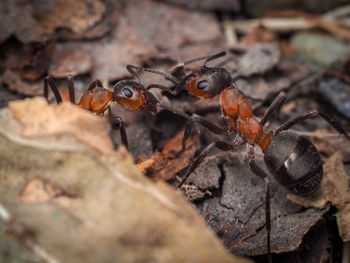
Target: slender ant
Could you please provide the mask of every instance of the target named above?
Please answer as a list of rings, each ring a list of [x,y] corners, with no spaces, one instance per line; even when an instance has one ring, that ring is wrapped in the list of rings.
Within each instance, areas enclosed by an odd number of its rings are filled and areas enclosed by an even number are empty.
[[[255,162],[255,145],[259,146],[264,154],[264,162],[269,171],[282,186],[292,193],[299,196],[309,196],[320,188],[323,176],[323,168],[320,154],[316,148],[309,139],[293,131],[288,131],[291,127],[305,120],[315,117],[321,117],[338,132],[343,135],[350,141],[350,137],[342,127],[325,113],[313,108],[283,123],[279,128],[274,131],[265,132],[264,127],[270,120],[275,113],[279,111],[286,98],[286,94],[281,91],[266,111],[261,120],[257,119],[253,114],[252,104],[247,97],[236,85],[230,74],[225,68],[217,67],[208,67],[207,62],[226,55],[225,51],[216,54],[195,59],[179,64],[169,74],[155,70],[133,66],[131,67],[157,74],[161,74],[174,85],[168,87],[158,84],[154,85],[165,90],[171,94],[176,95],[183,90],[198,98],[211,99],[219,95],[222,116],[226,129],[215,130],[210,127],[211,123],[196,115],[193,117],[206,125],[203,125],[214,133],[222,135],[236,133],[236,138],[232,142],[218,140],[208,145],[196,158],[188,168],[179,186],[181,189],[191,173],[205,157],[213,147],[226,151],[233,150],[239,145],[247,143],[247,157],[249,166],[252,172],[263,179],[265,183],[265,194],[267,261],[271,263],[271,242],[270,238],[271,226],[270,196],[268,174]],[[197,69],[192,71],[188,74],[185,73],[184,66],[200,59],[205,59],[204,64]],[[193,122],[189,121],[184,134],[184,141],[194,133]]]
[[[84,109],[100,115],[103,115],[106,110],[109,114],[109,120],[113,127],[119,127],[121,139],[123,145],[127,148],[128,144],[127,136],[122,118],[118,116],[112,116],[110,103],[115,102],[128,110],[135,111],[145,110],[153,114],[157,114],[161,110],[167,110],[186,119],[190,119],[190,116],[185,113],[160,103],[149,90],[157,87],[153,85],[145,86],[139,78],[138,74],[134,71],[132,67],[127,66],[127,69],[134,79],[126,79],[118,81],[113,87],[113,91],[104,88],[100,80],[98,79],[94,80],[89,86],[86,92],[82,96],[78,102],[76,102],[74,81],[72,76],[68,76],[68,85],[70,102]],[[63,100],[61,95],[51,76],[47,76],[44,81],[44,96],[49,103],[49,88],[53,93],[57,103],[61,103]]]

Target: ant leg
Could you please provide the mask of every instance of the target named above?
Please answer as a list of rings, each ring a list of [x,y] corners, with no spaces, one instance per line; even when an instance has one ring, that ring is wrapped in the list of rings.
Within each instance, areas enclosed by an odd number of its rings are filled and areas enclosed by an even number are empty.
[[[286,93],[283,91],[281,91],[266,111],[260,122],[263,126],[264,125],[270,120],[274,113],[278,112],[280,109],[286,98]]]
[[[51,89],[54,94],[56,101],[58,104],[62,102],[62,97],[57,87],[54,82],[52,77],[50,76],[46,76],[44,82],[44,96],[46,99],[48,103],[49,101],[48,96],[49,88]]]
[[[88,88],[88,90],[92,90],[99,86],[99,87],[103,87],[102,82],[98,79],[96,79],[92,82],[91,83]]]
[[[184,151],[185,150],[186,140],[192,136],[197,135],[201,132],[200,131],[198,124],[202,125],[204,127],[213,133],[219,135],[226,135],[228,134],[228,130],[220,127],[206,120],[202,117],[196,114],[192,114],[190,118],[186,123],[184,134],[182,141],[182,149],[180,153]]]
[[[242,140],[238,140],[236,139],[241,137],[237,136],[234,140],[233,143],[231,143],[224,141],[219,140],[214,142],[210,144],[201,151],[201,152],[191,164],[186,171],[182,181],[179,183],[178,188],[181,188],[184,184],[190,175],[204,158],[207,156],[210,151],[211,150],[215,147],[223,151],[227,151],[232,150],[237,146],[242,144],[246,141]]]
[[[224,128],[222,128],[206,120],[202,117],[196,114],[192,114],[191,119],[192,119],[196,122],[200,124],[212,132],[219,135],[226,135],[228,134],[228,130]]]
[[[112,113],[111,108],[112,107],[108,106],[109,120],[112,126],[113,131],[114,130],[116,125],[118,127],[120,131],[121,141],[124,146],[128,149],[128,143],[127,136],[124,125],[122,118],[117,116],[113,116]]]
[[[68,81],[69,95],[71,103],[75,104],[75,89],[73,77],[72,75],[68,75],[67,80]]]
[[[184,134],[182,141],[182,148],[179,154],[183,152],[185,149],[185,144],[187,139],[192,136],[196,134],[199,134],[199,129],[198,124],[200,124],[212,132],[219,135],[227,135],[228,133],[227,129],[222,128],[206,120],[202,117],[196,114],[192,114],[192,116],[190,116],[184,112],[178,111],[174,108],[159,104],[159,106],[165,110],[166,110],[184,118],[188,120],[187,121],[185,125],[185,129]]]
[[[290,128],[296,124],[307,119],[314,117],[319,116],[329,123],[333,128],[341,134],[345,136],[350,141],[350,137],[342,127],[335,121],[330,118],[327,114],[316,109],[312,109],[291,119],[282,124],[276,131],[275,133],[277,134],[282,131]]]
[[[271,255],[271,216],[270,201],[269,180],[268,176],[267,175],[262,168],[259,167],[255,161],[255,147],[249,144],[247,153],[249,166],[252,172],[256,175],[264,179],[265,185],[265,217],[267,236],[267,241],[266,239],[267,245],[267,261],[270,263],[272,262]]]

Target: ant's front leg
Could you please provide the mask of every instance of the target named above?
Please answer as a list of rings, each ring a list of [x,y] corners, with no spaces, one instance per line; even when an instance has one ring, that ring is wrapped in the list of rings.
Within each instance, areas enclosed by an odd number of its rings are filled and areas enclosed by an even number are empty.
[[[190,118],[187,121],[185,125],[185,129],[184,134],[182,141],[182,148],[180,152],[181,154],[185,149],[186,145],[186,141],[192,136],[200,134],[200,129],[199,124],[201,125],[213,133],[219,135],[227,135],[229,131],[227,129],[223,128],[220,127],[206,120],[202,117],[196,114],[192,114]]]
[[[128,143],[126,131],[124,125],[124,123],[121,117],[117,116],[113,116],[112,113],[110,106],[108,107],[109,119],[109,120],[111,124],[112,128],[112,130],[114,130],[118,128],[120,132],[121,141],[124,146],[128,149]]]
[[[181,182],[179,183],[178,188],[181,188],[187,180],[190,175],[196,168],[200,163],[209,153],[213,148],[216,148],[220,150],[225,151],[235,150],[236,147],[246,142],[241,137],[237,135],[233,141],[234,142],[230,143],[226,141],[219,140],[214,142],[210,144],[200,152],[200,153],[187,169],[185,173]]]
[[[46,76],[44,82],[44,96],[46,99],[48,103],[49,101],[49,94],[48,96],[49,88],[50,88],[54,94],[57,104],[61,103],[62,101],[62,97],[57,87],[54,82],[52,77],[50,76]]]

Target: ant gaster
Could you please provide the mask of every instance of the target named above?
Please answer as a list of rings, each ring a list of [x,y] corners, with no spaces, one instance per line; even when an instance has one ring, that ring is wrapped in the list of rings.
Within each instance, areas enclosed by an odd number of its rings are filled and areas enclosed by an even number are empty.
[[[68,76],[68,84],[70,101],[75,104],[84,109],[98,114],[102,114],[108,109],[110,121],[113,127],[116,126],[120,129],[121,140],[124,146],[127,147],[128,143],[127,137],[123,121],[120,117],[112,116],[110,104],[115,101],[127,110],[136,111],[145,110],[154,114],[158,113],[160,108],[169,111],[186,119],[191,117],[182,112],[161,104],[158,101],[149,90],[150,89],[156,87],[153,85],[146,87],[143,85],[136,72],[128,65],[127,69],[135,79],[126,79],[118,81],[113,88],[113,92],[103,87],[102,82],[98,79],[94,80],[89,86],[86,92],[82,96],[77,104],[75,100],[75,91],[74,82],[72,76]],[[46,76],[44,83],[44,97],[48,100],[49,87],[51,89],[58,104],[62,102],[62,97],[51,76]]]
[[[192,95],[204,99],[211,99],[218,95],[220,96],[220,103],[223,120],[227,127],[225,134],[238,133],[233,142],[218,140],[208,145],[197,157],[189,167],[180,183],[179,188],[183,185],[191,173],[214,146],[224,151],[233,150],[237,146],[247,142],[247,154],[249,166],[253,173],[264,179],[266,188],[265,194],[267,242],[267,252],[268,262],[271,262],[271,247],[270,242],[271,220],[269,188],[269,181],[268,176],[262,168],[255,162],[255,145],[259,146],[263,152],[265,165],[278,182],[292,193],[299,196],[309,196],[320,188],[323,175],[323,168],[320,154],[310,140],[299,134],[288,129],[304,120],[318,116],[322,118],[350,141],[350,137],[341,126],[326,114],[316,109],[312,109],[285,122],[276,131],[265,132],[264,127],[276,111],[278,111],[285,100],[286,96],[282,91],[275,99],[265,113],[260,121],[253,114],[252,104],[247,97],[235,84],[230,74],[225,68],[209,67],[205,64],[211,60],[224,56],[227,52],[221,52],[211,56],[203,57],[180,64],[176,67],[165,77],[175,84],[171,87],[157,85],[174,95],[178,94],[181,90],[185,90]],[[184,69],[185,65],[204,58],[206,59],[203,65],[186,76]],[[143,68],[142,70],[158,74],[163,72]],[[214,130],[209,128],[213,133],[224,134]],[[190,127],[187,135],[185,130],[185,136],[192,133]]]

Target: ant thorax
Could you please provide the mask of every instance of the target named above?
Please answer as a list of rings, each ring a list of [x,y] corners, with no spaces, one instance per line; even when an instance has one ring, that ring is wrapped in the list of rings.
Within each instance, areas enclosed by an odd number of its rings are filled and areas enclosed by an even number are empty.
[[[238,118],[239,112],[239,106],[240,102],[246,99],[247,99],[241,91],[234,85],[231,86],[226,88],[220,93],[220,103],[222,111],[222,114],[226,117],[234,118]]]
[[[272,137],[272,133],[265,134],[263,130],[263,125],[253,116],[253,112],[251,103],[247,97],[234,85],[223,90],[220,95],[220,101],[223,117],[223,119],[228,127],[232,131],[237,131],[240,135],[243,138],[250,144],[257,144],[262,148],[263,152],[270,142]]]

